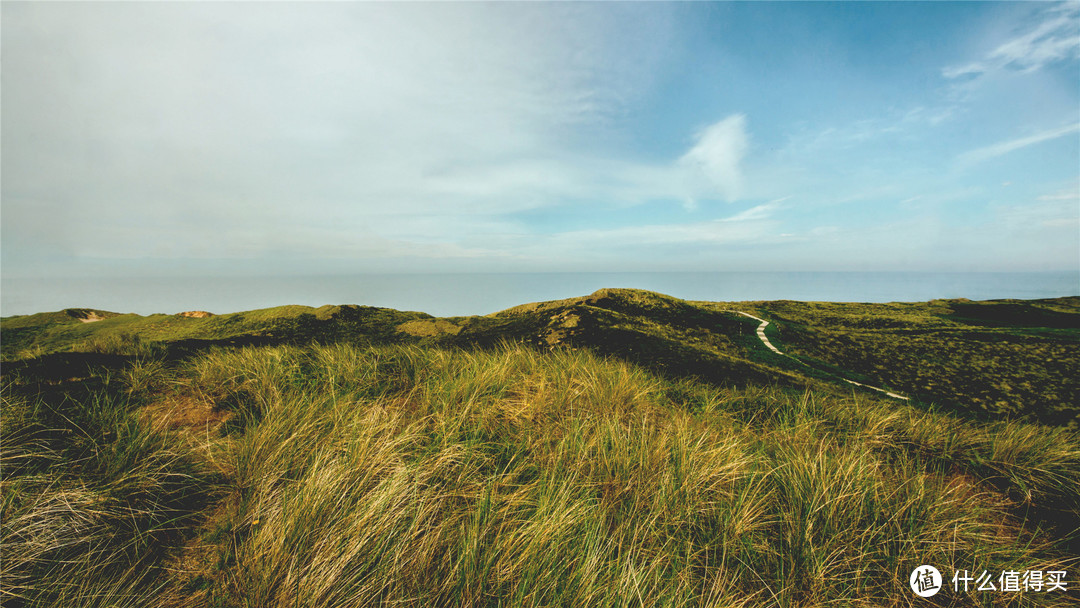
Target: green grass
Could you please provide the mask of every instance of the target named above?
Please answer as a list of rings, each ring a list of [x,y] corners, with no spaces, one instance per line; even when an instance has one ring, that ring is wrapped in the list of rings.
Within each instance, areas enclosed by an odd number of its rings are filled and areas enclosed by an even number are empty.
[[[291,305],[258,310],[196,318],[159,314],[145,316],[76,309],[2,319],[3,342],[1,346],[4,360],[13,361],[60,352],[86,352],[140,355],[153,348],[164,349],[171,347],[187,350],[202,348],[209,345],[246,343],[267,344],[309,341],[313,339],[333,340],[345,338],[391,341],[407,337],[396,329],[400,324],[419,319],[431,319],[430,315],[371,307],[349,306],[325,306],[318,308]],[[106,317],[86,324],[80,320],[87,312]]]
[[[110,606],[143,596],[149,597],[163,585],[160,569],[168,547],[190,533],[213,494],[214,471],[178,439],[153,430],[134,415],[133,404],[120,392],[104,390],[80,400],[68,399],[57,402],[28,398],[5,386],[2,415],[3,443],[0,454],[2,495],[2,585],[4,606]]]
[[[568,347],[543,351],[511,344],[471,351],[425,346],[361,346],[337,344],[211,350],[179,362],[146,361],[119,370],[82,401],[39,402],[11,386],[4,410],[4,588],[24,595],[26,605],[89,605],[196,606],[660,606],[917,604],[905,581],[912,568],[925,562],[952,569],[1074,569],[1080,480],[1080,444],[1074,432],[1016,423],[973,423],[891,402],[766,386],[726,387],[661,377],[641,367]],[[158,431],[138,413],[204,402],[233,417],[216,432]],[[1063,598],[1052,594],[954,594],[948,589],[941,604],[1052,605]]]
[[[206,318],[125,315],[79,310],[4,319],[0,465],[0,598],[5,606],[247,607],[252,606],[718,606],[927,605],[906,587],[913,567],[933,563],[949,580],[953,571],[1066,570],[1072,587],[1080,557],[1080,437],[1066,423],[1077,383],[1073,299],[1020,303],[931,302],[927,304],[701,303],[633,290],[602,290],[591,296],[518,307],[495,315],[446,319],[369,307],[284,307]],[[1070,599],[1062,594],[945,591],[928,605],[1058,606]],[[931,397],[903,403],[851,388],[844,377]],[[768,352],[754,334],[757,324],[736,309],[770,319],[769,340],[808,365]],[[985,408],[976,399],[995,394],[1009,398],[1010,408]],[[917,380],[932,373],[937,389],[920,388]]]
[[[911,304],[863,304],[771,302],[751,304],[777,326],[778,339],[792,354],[818,361],[879,386],[886,385],[904,393],[963,414],[988,419],[1014,419],[1080,428],[1080,325],[1080,298],[1061,298],[1050,300],[970,302],[961,300]]]
[[[173,358],[186,356],[212,345],[232,346],[345,342],[357,344],[419,344],[469,348],[489,347],[507,340],[549,349],[561,346],[587,349],[642,365],[667,377],[694,377],[716,384],[776,384],[853,391],[845,378],[909,395],[922,403],[980,419],[1011,419],[1080,428],[1080,330],[1080,297],[1048,300],[975,302],[955,300],[920,303],[858,304],[777,301],[733,303],[688,302],[642,290],[604,289],[588,296],[520,306],[493,315],[439,319],[424,314],[358,306],[288,306],[202,318],[156,315],[145,317],[79,309],[2,319],[4,361],[17,362],[68,352],[111,354],[144,358],[155,353]],[[767,332],[773,342],[796,359],[778,356],[763,348],[754,333],[756,323],[734,311],[748,312],[771,321]],[[88,316],[104,317],[92,324],[79,321]]]

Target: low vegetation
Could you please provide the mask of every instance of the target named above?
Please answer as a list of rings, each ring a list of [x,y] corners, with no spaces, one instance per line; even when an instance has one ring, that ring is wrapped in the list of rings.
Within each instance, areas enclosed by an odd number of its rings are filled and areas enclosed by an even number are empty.
[[[777,325],[780,339],[793,353],[874,379],[941,407],[979,418],[1016,419],[1080,428],[1080,308],[1080,297],[1046,300],[985,302],[937,301],[926,304],[848,304],[780,302],[758,303],[757,308]]]
[[[433,320],[418,313],[356,309],[353,329],[378,314],[377,331],[348,335],[328,313],[303,322],[314,341],[283,321],[256,319],[270,343],[241,343],[253,313],[215,336],[145,334],[129,319],[125,338],[88,348],[93,332],[62,347],[57,327],[37,330],[37,357],[5,353],[2,419],[2,600],[4,606],[578,606],[1063,605],[1071,596],[1058,592],[954,592],[950,586],[930,600],[918,599],[906,585],[913,567],[932,563],[949,579],[954,571],[1065,570],[1074,588],[1080,550],[1080,439],[1075,430],[1013,420],[981,420],[841,388],[821,374],[798,372],[799,363],[753,351],[755,322],[712,307],[638,292],[611,292],[482,317]],[[777,341],[796,334],[797,320],[785,317]],[[698,374],[713,362],[724,371]],[[106,326],[112,317],[78,326]]]

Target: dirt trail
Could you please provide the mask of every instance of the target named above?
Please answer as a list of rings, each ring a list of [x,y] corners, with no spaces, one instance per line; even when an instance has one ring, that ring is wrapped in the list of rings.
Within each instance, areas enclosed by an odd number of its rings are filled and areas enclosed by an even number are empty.
[[[756,331],[759,338],[765,346],[775,353],[789,358],[805,366],[807,364],[802,361],[784,353],[777,348],[769,341],[764,332],[769,323],[768,321],[747,313],[739,311],[731,311],[761,322]],[[904,400],[911,400],[906,396],[891,392],[885,389],[868,385],[844,378],[841,378],[847,383],[879,392],[893,398]]]
[[[769,325],[769,322],[757,317],[744,312],[736,311],[740,314],[758,321],[761,323],[757,329],[757,335],[764,345],[777,354],[787,356],[773,345],[771,343],[766,336],[764,332],[765,328]]]

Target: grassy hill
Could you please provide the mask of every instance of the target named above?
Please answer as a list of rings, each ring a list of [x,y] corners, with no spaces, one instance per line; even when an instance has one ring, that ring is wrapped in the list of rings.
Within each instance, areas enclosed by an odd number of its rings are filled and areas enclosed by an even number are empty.
[[[579,347],[639,364],[667,376],[692,377],[724,385],[777,384],[796,387],[831,386],[847,392],[853,389],[843,378],[904,393],[922,404],[982,419],[1013,419],[1080,428],[1080,348],[1080,297],[1024,301],[936,301],[928,303],[857,304],[776,301],[733,303],[689,302],[642,290],[605,290],[584,297],[524,305],[486,316],[438,318],[422,313],[353,305],[319,307],[289,306],[197,318],[178,315],[137,315],[82,309],[3,318],[1,354],[11,370],[63,360],[61,353],[94,353],[177,358],[214,346],[270,345],[344,342],[367,345],[412,344],[464,348],[487,348],[507,341],[538,348]],[[762,347],[754,332],[758,322],[736,313],[746,312],[771,321],[766,333],[792,357],[779,356]]]
[[[924,304],[725,303],[689,302],[637,290],[603,290],[581,298],[525,305],[487,316],[447,318],[361,306],[287,307],[205,317],[123,315],[83,308],[0,320],[3,359],[1,596],[4,606],[647,606],[994,605],[1063,605],[1071,596],[1057,592],[953,592],[953,571],[1067,571],[1070,588],[1080,587],[1080,441],[1076,429],[1080,299],[994,302],[937,301]],[[918,599],[906,585],[910,571],[923,563],[937,566],[949,587],[930,600]],[[759,324],[739,311],[769,320],[768,338],[791,358],[766,350],[754,332]],[[904,393],[906,402],[850,385],[846,378]]]
[[[942,407],[985,418],[1016,418],[1076,428],[1080,423],[1080,316],[1080,297],[1044,300],[971,302],[963,300],[937,301],[924,304],[849,304],[774,302],[760,303],[758,310],[778,324],[780,340],[794,353],[872,378]]]

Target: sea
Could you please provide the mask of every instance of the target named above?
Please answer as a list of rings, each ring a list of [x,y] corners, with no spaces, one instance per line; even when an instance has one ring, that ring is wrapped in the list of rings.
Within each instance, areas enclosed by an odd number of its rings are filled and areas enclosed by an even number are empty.
[[[586,295],[602,288],[640,288],[690,300],[733,301],[782,300],[848,302],[921,302],[936,299],[1033,299],[1080,295],[1080,272],[1063,272],[954,273],[936,272],[703,272],[384,274],[237,277],[47,278],[0,278],[0,316],[21,315],[72,308],[88,308],[143,315],[200,310],[221,314],[292,304],[319,306],[326,304],[355,304],[425,312],[439,317],[487,314],[520,304]]]

